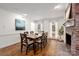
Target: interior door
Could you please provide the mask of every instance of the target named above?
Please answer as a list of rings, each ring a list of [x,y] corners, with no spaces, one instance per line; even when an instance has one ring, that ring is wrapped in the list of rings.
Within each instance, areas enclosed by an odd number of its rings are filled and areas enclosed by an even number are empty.
[[[55,38],[55,24],[52,24],[52,37]]]

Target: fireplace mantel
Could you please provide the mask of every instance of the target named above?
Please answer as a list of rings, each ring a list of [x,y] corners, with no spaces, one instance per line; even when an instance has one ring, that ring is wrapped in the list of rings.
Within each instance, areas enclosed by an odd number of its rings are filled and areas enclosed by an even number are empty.
[[[66,33],[70,34],[71,36],[73,32],[73,27],[66,27]]]

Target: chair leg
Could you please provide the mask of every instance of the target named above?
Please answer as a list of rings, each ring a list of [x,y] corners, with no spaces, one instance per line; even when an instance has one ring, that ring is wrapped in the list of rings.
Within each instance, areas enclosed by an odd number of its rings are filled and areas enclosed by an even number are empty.
[[[45,41],[44,43],[44,49],[45,47]]]
[[[23,45],[21,43],[21,52],[22,54]]]
[[[44,49],[46,45],[46,42],[44,42]]]
[[[43,42],[43,48],[45,46],[45,42]]]
[[[47,39],[46,41],[46,46],[47,44]]]
[[[36,54],[36,47],[35,42],[33,45],[34,55]]]
[[[45,43],[45,48],[46,46],[46,41]]]
[[[26,47],[26,54],[27,56],[28,48],[28,47]]]
[[[42,43],[41,45],[41,51],[42,49]]]

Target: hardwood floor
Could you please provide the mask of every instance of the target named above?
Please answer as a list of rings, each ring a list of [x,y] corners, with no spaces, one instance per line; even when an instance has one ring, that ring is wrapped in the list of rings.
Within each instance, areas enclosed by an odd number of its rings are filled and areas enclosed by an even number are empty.
[[[40,48],[36,53],[36,55],[33,54],[33,51],[28,52],[27,56],[52,56],[63,55],[63,53],[64,51],[64,55],[70,55],[69,52],[70,51],[65,51],[65,47],[63,51],[62,49],[61,47],[64,47],[62,46],[63,44],[64,43],[60,44],[62,43],[55,40],[50,40],[49,38],[47,46],[44,48],[43,48],[42,52]],[[10,47],[7,47],[0,49],[0,56],[26,56],[25,49],[21,54],[20,49],[20,43],[17,43],[17,44],[9,46]],[[62,53],[60,53],[61,51]],[[60,51],[60,49],[61,49],[61,50]]]

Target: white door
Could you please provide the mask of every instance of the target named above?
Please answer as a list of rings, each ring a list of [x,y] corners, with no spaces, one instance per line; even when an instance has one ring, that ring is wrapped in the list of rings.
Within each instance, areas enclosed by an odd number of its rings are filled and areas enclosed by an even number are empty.
[[[55,38],[55,24],[52,24],[52,38]]]

